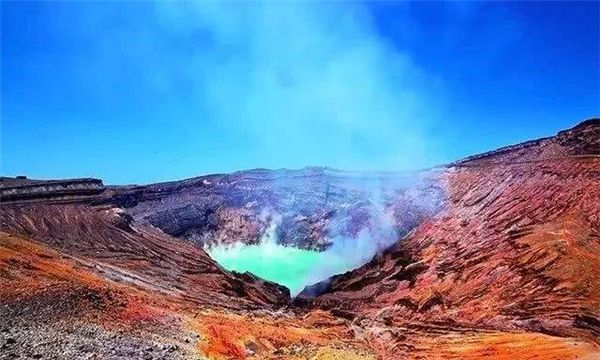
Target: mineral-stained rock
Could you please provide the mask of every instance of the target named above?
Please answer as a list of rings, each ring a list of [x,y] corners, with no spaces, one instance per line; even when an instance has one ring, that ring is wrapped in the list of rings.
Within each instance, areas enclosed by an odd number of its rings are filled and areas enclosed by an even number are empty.
[[[554,137],[515,146],[467,159],[445,169],[442,176],[448,198],[440,212],[420,225],[392,247],[363,267],[329,279],[320,296],[314,297],[314,289],[309,289],[297,299],[297,303],[344,312],[368,319],[377,319],[382,309],[386,310],[385,321],[397,324],[417,321],[455,326],[533,331],[598,339],[600,335],[596,326],[600,317],[600,170],[600,120],[591,120]]]
[[[134,284],[147,290],[156,291],[204,304],[213,304],[217,306],[232,306],[237,308],[285,305],[289,296],[287,289],[254,277],[240,277],[225,271],[217,264],[198,246],[170,236],[142,224],[132,224],[122,210],[110,207],[81,204],[29,204],[4,204],[0,210],[3,231],[19,235],[49,245],[67,255],[82,259],[85,266],[115,281]]]

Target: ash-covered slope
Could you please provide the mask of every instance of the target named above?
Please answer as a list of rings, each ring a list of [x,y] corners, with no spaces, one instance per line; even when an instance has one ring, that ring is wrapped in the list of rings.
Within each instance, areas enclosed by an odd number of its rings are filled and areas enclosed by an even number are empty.
[[[0,211],[0,359],[35,358],[79,359],[89,357],[115,359],[177,359],[198,357],[198,332],[195,317],[199,311],[224,311],[232,313],[250,311],[275,311],[289,302],[289,291],[281,286],[258,278],[251,274],[230,273],[218,265],[198,245],[170,236],[155,228],[137,222],[120,208],[110,203],[111,195],[98,180],[32,181],[4,181]]]
[[[600,120],[592,119],[553,137],[506,148],[460,161],[444,170],[441,176],[448,198],[439,214],[420,225],[392,247],[362,267],[309,288],[295,301],[299,304],[316,306],[359,317],[365,322],[392,328],[417,321],[426,327],[469,328],[540,331],[555,334],[570,335],[577,334],[597,340],[600,336],[600,188]],[[390,352],[405,351],[406,339],[400,332],[388,339]],[[310,298],[316,292],[321,292],[319,296]]]

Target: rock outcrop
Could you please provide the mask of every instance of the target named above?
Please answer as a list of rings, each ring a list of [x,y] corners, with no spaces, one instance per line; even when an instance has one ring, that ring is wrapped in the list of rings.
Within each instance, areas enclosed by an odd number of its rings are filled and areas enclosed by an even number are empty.
[[[51,202],[61,202],[78,201],[92,198],[104,192],[105,188],[101,180],[89,178],[62,180],[31,180],[24,178],[19,178],[0,177],[0,201],[5,203],[8,202],[44,201]]]

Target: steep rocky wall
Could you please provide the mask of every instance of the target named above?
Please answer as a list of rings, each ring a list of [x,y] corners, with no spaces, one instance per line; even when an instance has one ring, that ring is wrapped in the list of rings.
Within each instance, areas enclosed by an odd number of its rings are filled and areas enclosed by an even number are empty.
[[[110,201],[122,207],[138,221],[144,221],[172,235],[204,245],[215,245],[239,242],[250,244],[258,242],[270,224],[276,222],[278,241],[283,244],[300,248],[322,250],[326,249],[336,237],[356,238],[362,231],[373,231],[382,216],[390,217],[392,226],[398,235],[403,235],[437,211],[444,195],[438,185],[437,171],[413,173],[367,174],[350,173],[321,168],[311,168],[296,171],[280,170],[253,170],[224,175],[214,175],[177,182],[137,187],[122,187],[111,189],[114,193]]]
[[[426,221],[384,253],[359,269],[338,276],[308,289],[295,301],[299,304],[316,306],[351,316],[388,324],[416,321],[450,324],[457,326],[534,330],[565,335],[579,334],[596,339],[600,338],[600,282],[597,275],[600,270],[600,158],[596,153],[582,154],[583,149],[597,149],[599,122],[589,122],[544,141],[554,144],[567,138],[576,138],[576,149],[564,148],[564,153],[574,155],[559,157],[548,157],[534,148],[532,154],[525,154],[528,161],[506,162],[469,162],[448,168],[443,176],[448,198],[443,210],[431,219]],[[514,159],[514,154],[503,154],[503,159]]]

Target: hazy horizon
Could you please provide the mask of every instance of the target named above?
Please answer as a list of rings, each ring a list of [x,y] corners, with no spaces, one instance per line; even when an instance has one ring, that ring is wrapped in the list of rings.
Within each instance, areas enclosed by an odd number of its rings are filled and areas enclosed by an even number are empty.
[[[110,183],[105,181],[105,179],[99,178],[106,185],[122,186],[135,185],[146,185],[186,180],[201,177],[216,175],[220,175],[231,174],[239,172],[263,171],[303,171],[313,169],[321,169],[353,174],[362,174],[379,175],[418,172],[432,170],[446,166],[467,157],[478,155],[491,151],[497,150],[505,147],[518,144],[519,143],[513,143],[504,145],[498,148],[486,150],[479,153],[467,155],[461,158],[452,160],[446,163],[435,164],[429,167],[412,169],[384,170],[363,170],[343,169],[327,166],[310,165],[299,168],[258,168],[236,169],[229,172],[219,172],[199,173],[188,177],[149,182],[136,182],[136,181],[120,183]],[[2,173],[0,176],[12,177],[21,176],[25,176],[29,179],[34,180],[58,180],[63,179],[86,178],[86,176],[78,176],[67,178],[63,177],[45,178],[32,177],[25,173],[16,173],[8,174]],[[582,120],[567,128],[558,130],[553,134],[534,139],[524,140],[525,141],[535,140],[553,136],[560,131],[573,127],[587,120],[599,118],[596,115]]]
[[[5,176],[26,175],[31,178],[96,177],[108,184],[146,184],[256,168],[295,169],[316,166],[351,171],[397,172],[429,168],[508,145],[552,135],[600,113],[600,2],[444,2],[440,3],[416,2],[256,2],[239,4],[208,2],[44,2],[2,2],[0,173]]]

